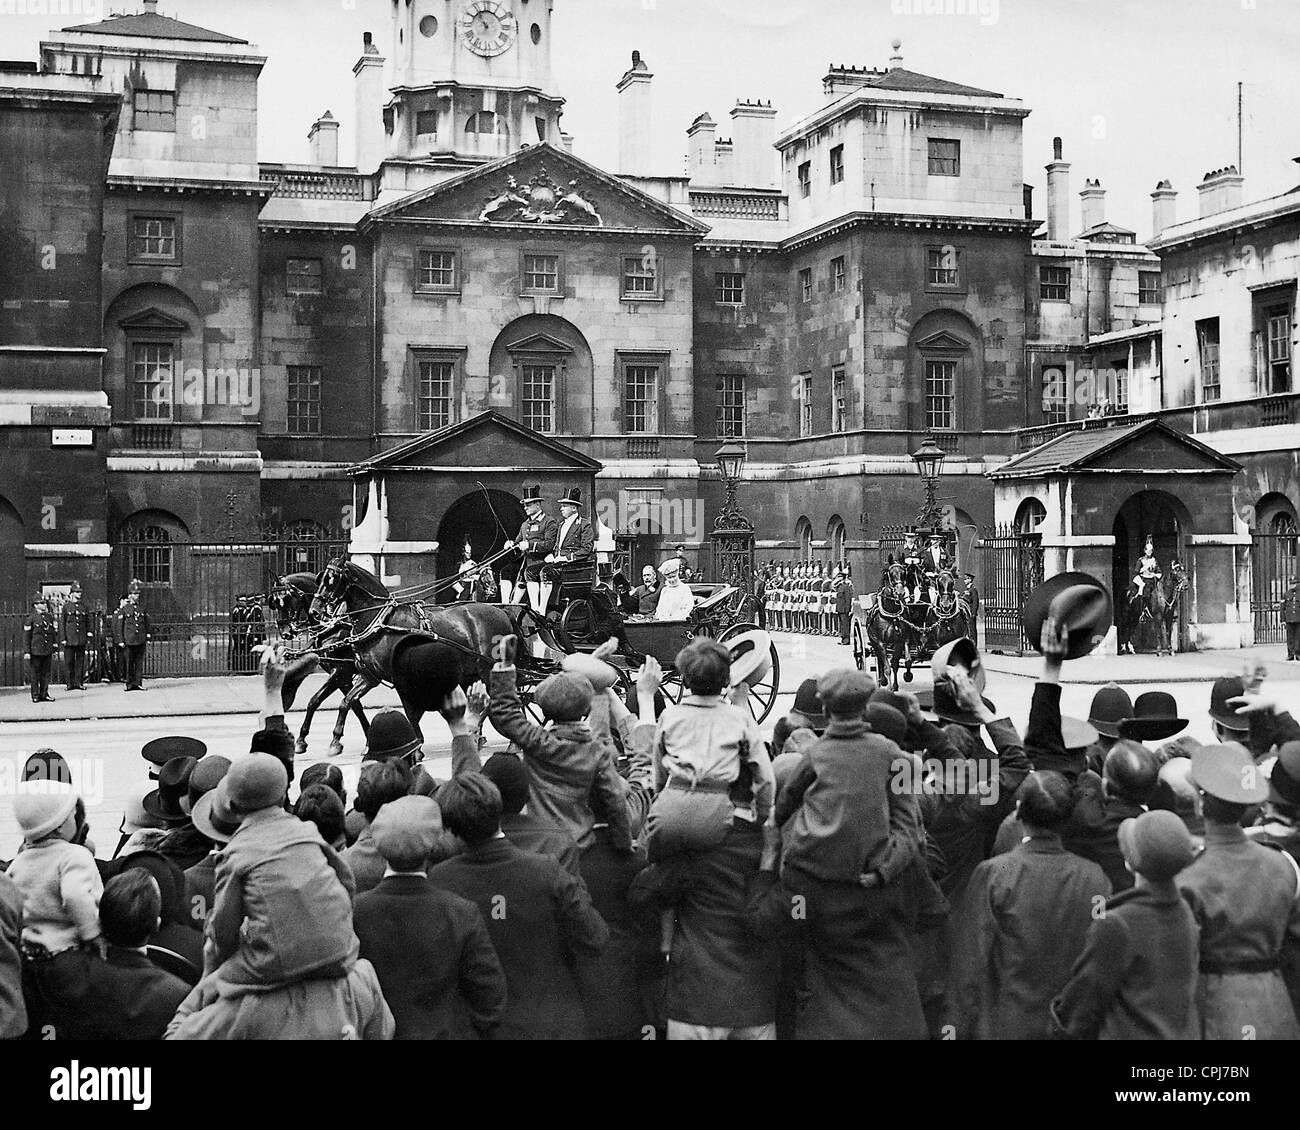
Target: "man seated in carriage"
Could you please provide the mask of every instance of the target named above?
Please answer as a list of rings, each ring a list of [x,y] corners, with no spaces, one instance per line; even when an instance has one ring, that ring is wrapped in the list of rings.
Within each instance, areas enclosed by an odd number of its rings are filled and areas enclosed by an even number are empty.
[[[541,603],[542,571],[556,544],[558,525],[554,519],[545,514],[541,487],[526,487],[521,500],[525,510],[526,518],[515,540],[506,543],[505,550],[513,550],[522,558],[513,571],[503,568],[501,580],[501,597],[504,604],[514,603],[521,595],[518,591],[521,579],[531,605],[541,615],[545,606]]]
[[[543,612],[548,608],[554,587],[560,584],[566,572],[573,572],[575,566],[594,566],[595,533],[591,524],[582,514],[581,492],[579,488],[568,488],[558,502],[562,513],[557,529],[553,551],[547,555],[541,573],[540,603],[537,608]]]
[[[916,604],[921,602],[923,592],[930,587],[925,583],[928,557],[927,547],[920,543],[924,532],[908,528],[900,555],[905,579],[909,583],[908,598],[910,603]]]

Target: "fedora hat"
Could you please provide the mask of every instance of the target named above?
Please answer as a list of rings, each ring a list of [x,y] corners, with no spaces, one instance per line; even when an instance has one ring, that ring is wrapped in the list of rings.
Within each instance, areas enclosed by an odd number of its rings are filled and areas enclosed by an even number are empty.
[[[194,806],[191,816],[192,823],[199,832],[208,839],[218,843],[227,843],[238,829],[241,819],[225,805],[218,806],[219,789],[214,789],[200,797]]]
[[[180,802],[188,796],[190,781],[194,770],[198,763],[194,757],[187,756],[170,759],[159,771],[157,787],[143,797],[142,804],[147,813],[169,826],[184,823],[188,817]]]
[[[1051,577],[1035,588],[1026,600],[1021,617],[1023,628],[1030,645],[1036,647],[1041,638],[1043,624],[1050,616],[1064,622],[1068,630],[1068,643],[1065,659],[1076,659],[1088,655],[1103,641],[1113,622],[1113,601],[1106,587],[1090,575],[1080,572],[1066,572]]]
[[[565,488],[557,501],[559,505],[567,505],[581,508],[582,505],[580,488],[575,487]]]
[[[1088,721],[1100,734],[1113,738],[1120,737],[1119,726],[1120,722],[1133,716],[1133,705],[1127,692],[1117,684],[1111,683],[1104,686],[1094,694]]]
[[[207,753],[207,746],[200,740],[185,736],[168,736],[154,739],[145,744],[141,751],[142,758],[159,767],[176,758],[191,757],[198,759]]]
[[[954,696],[951,682],[945,679],[934,686],[931,711],[942,721],[964,725],[970,727],[978,727],[983,724],[977,716],[958,705]],[[995,704],[981,694],[982,701],[988,710],[996,712]]]
[[[1212,687],[1209,715],[1214,721],[1227,728],[1245,733],[1249,730],[1248,716],[1238,715],[1228,703],[1231,699],[1243,696],[1245,692],[1245,686],[1241,677],[1235,674],[1218,677]]]
[[[755,629],[740,633],[726,641],[725,646],[731,654],[730,685],[734,687],[743,682],[751,687],[764,681],[771,672],[771,656],[772,638],[766,631]]]
[[[982,694],[986,685],[986,676],[977,646],[969,638],[960,638],[949,643],[938,649],[932,658],[932,675],[935,684],[948,681],[948,667],[959,666],[966,668],[975,684],[977,690]]]
[[[520,497],[521,502],[525,504],[532,503],[537,503],[541,504],[545,501],[542,496],[542,489],[540,485],[524,487],[523,492]]]
[[[1130,738],[1141,741],[1160,740],[1171,737],[1187,727],[1189,720],[1179,717],[1177,705],[1172,695],[1157,690],[1141,694],[1134,703],[1132,716],[1118,722],[1118,733],[1123,738]]]

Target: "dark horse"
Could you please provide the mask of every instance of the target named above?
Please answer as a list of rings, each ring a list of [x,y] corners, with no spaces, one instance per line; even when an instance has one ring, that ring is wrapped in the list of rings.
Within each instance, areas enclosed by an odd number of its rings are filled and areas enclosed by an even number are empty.
[[[972,617],[968,603],[957,593],[954,576],[951,571],[944,569],[939,572],[936,582],[937,593],[932,612],[932,624],[927,625],[927,635],[932,635],[935,650],[957,639],[970,637]]]
[[[393,684],[393,661],[400,644],[414,636],[449,644],[461,657],[456,681],[465,688],[486,677],[492,665],[491,647],[499,638],[517,633],[514,620],[501,606],[468,603],[442,608],[396,600],[376,576],[347,560],[335,559],[323,571],[309,612],[313,621],[347,627],[341,642],[350,648],[355,658],[356,674],[351,689],[347,693],[330,749],[331,756],[341,753],[345,711],[379,683]],[[402,695],[402,705],[417,734],[421,736],[420,721],[426,711]]]
[[[1136,583],[1130,583],[1123,608],[1122,625],[1119,631],[1121,653],[1165,654],[1170,652],[1169,620],[1168,611],[1169,601],[1166,594],[1164,575],[1159,574],[1145,585],[1145,591],[1139,592]],[[1186,581],[1177,589],[1179,598]]]
[[[877,594],[875,604],[867,618],[866,631],[875,658],[878,677],[882,686],[887,684],[897,691],[899,667],[906,663],[904,682],[912,681],[911,655],[915,634],[908,621],[909,607],[909,591],[905,582],[903,566],[892,562],[885,572],[882,587]]]
[[[357,666],[350,648],[331,643],[328,636],[317,637],[312,634],[311,604],[318,591],[318,576],[311,573],[298,573],[281,577],[266,601],[274,613],[281,637],[296,643],[299,636],[305,635],[306,650],[314,652],[320,657],[320,665],[328,674],[328,680],[310,699],[296,745],[296,753],[301,756],[307,752],[307,737],[316,711],[334,692],[343,692],[345,698],[335,730],[336,740],[341,740],[348,710],[347,691],[357,683]],[[365,735],[370,730],[359,696],[351,700],[350,708],[357,718]],[[286,714],[296,696],[298,684],[286,684],[283,695]],[[346,637],[347,627],[341,626],[332,633],[336,641]]]

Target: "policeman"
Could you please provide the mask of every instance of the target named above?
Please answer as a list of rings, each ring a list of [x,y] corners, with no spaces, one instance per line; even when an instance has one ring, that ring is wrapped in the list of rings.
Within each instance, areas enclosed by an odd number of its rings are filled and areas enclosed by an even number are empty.
[[[514,541],[507,542],[505,548],[514,550],[523,557],[520,569],[531,606],[539,615],[544,615],[545,610],[541,603],[541,573],[546,557],[553,552],[558,531],[557,521],[545,514],[540,486],[526,488],[521,500],[527,517]],[[513,603],[512,597],[507,597],[507,588],[518,589],[517,575],[514,584],[508,586],[504,576],[502,582],[502,599],[504,603]],[[517,600],[517,592],[510,595]]]
[[[24,627],[24,659],[29,663],[32,701],[36,703],[56,701],[48,694],[49,675],[53,656],[59,640],[57,624],[45,597],[41,595],[35,599],[33,613]]]
[[[122,635],[123,618],[128,602],[127,597],[122,597],[116,609],[106,615],[105,622],[107,681],[111,683],[124,681],[126,655]]]
[[[256,673],[260,664],[259,654],[254,649],[266,644],[267,634],[263,607],[259,594],[247,594],[245,612],[245,660],[251,672]]]
[[[60,633],[66,668],[68,690],[84,690],[86,648],[90,634],[90,615],[81,602],[81,589],[79,583],[74,582],[60,617]]]
[[[138,581],[132,581],[126,603],[122,611],[122,640],[126,653],[126,691],[143,690],[143,675],[146,646],[150,639],[150,626],[148,614],[138,601],[143,585]]]

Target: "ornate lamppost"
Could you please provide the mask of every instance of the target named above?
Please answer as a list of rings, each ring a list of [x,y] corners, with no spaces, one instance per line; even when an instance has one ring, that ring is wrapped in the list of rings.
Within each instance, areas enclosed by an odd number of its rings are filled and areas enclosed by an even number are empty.
[[[936,441],[933,435],[928,435],[922,447],[912,454],[912,458],[925,485],[925,502],[918,519],[920,526],[936,530],[943,515],[936,498],[937,485],[946,453]]]
[[[734,585],[746,593],[751,591],[754,572],[754,524],[744,513],[737,499],[737,488],[747,453],[741,444],[727,443],[715,453],[715,457],[726,491],[724,503],[715,518],[712,531],[714,566],[713,579],[721,583]]]

